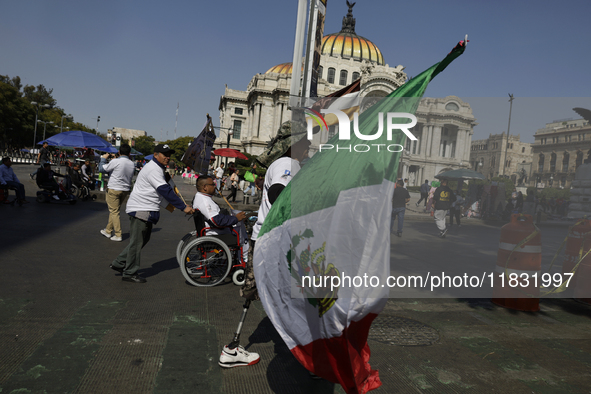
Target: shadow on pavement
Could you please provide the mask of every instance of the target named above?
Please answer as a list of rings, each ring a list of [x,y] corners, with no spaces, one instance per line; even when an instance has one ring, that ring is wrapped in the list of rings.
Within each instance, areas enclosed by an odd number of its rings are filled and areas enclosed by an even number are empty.
[[[148,278],[156,275],[162,272],[170,270],[178,269],[179,267],[175,257],[171,258],[154,263],[151,267],[141,269],[137,272],[142,276]]]
[[[252,344],[273,342],[275,356],[269,364],[267,371],[267,379],[270,387],[275,393],[296,392],[306,393],[331,394],[335,392],[335,384],[323,379],[312,379],[306,369],[297,361],[288,348],[281,337],[272,324],[269,318],[265,317],[259,324],[256,329],[249,337],[249,344],[244,347],[248,349]]]

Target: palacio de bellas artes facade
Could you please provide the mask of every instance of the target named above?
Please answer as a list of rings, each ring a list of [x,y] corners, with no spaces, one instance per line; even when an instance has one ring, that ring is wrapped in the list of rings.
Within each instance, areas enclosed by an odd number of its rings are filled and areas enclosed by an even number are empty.
[[[407,140],[399,168],[399,177],[408,178],[410,186],[419,186],[426,179],[433,180],[436,174],[448,170],[469,167],[471,140],[476,121],[469,104],[454,96],[442,98],[423,98],[416,113],[417,125],[409,130],[417,137],[416,141]],[[288,107],[292,69],[292,63],[282,63],[254,76],[244,92],[226,87],[219,105],[221,134],[214,147],[227,147],[227,129],[233,129],[229,147],[254,155],[261,154],[269,141],[276,133],[282,123],[290,119],[292,113]],[[374,43],[356,33],[355,20],[351,7],[343,19],[341,31],[323,36],[317,91],[320,98],[335,92],[361,78],[360,94],[362,98],[386,96],[406,82],[408,78],[403,66],[392,67],[385,63],[382,53]],[[315,137],[310,148],[311,155],[317,151],[320,144],[324,143],[338,131],[338,126],[330,126],[328,132],[322,131],[319,137]]]

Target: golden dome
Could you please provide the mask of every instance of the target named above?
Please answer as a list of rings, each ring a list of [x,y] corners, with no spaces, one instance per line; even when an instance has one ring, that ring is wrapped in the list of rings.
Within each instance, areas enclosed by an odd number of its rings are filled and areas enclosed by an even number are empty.
[[[341,32],[330,34],[323,37],[322,41],[321,54],[324,55],[334,56],[346,59],[354,59],[360,61],[366,60],[379,65],[385,65],[382,54],[378,47],[370,40],[360,36],[355,33],[355,19],[352,14],[353,5],[348,3],[349,7],[348,14],[343,19]],[[269,69],[265,74],[273,73],[288,74],[292,74],[292,62],[277,65]]]
[[[355,18],[353,18],[352,9],[355,3],[351,4],[347,2],[349,7],[348,14],[343,18],[341,32],[330,34],[323,37],[322,44],[321,54],[335,56],[347,59],[351,58],[360,61],[366,60],[379,65],[385,65],[381,52],[375,44],[369,40],[356,34],[355,31]]]
[[[324,37],[323,36],[321,54],[335,56],[347,59],[352,58],[359,61],[366,60],[379,65],[383,65],[385,64],[380,50],[374,43],[369,40],[354,33],[344,33],[342,32],[330,34]]]
[[[269,69],[265,74],[273,73],[286,74],[291,74],[292,72],[292,62],[288,62],[290,63],[283,63],[275,66]]]

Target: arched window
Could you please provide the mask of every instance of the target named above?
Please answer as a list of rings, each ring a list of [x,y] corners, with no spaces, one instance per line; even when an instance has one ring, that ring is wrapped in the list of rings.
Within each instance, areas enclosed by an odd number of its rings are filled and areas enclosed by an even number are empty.
[[[328,69],[328,72],[327,81],[332,84],[333,82],[334,84],[335,76],[335,68],[332,68],[332,67]]]
[[[346,70],[341,70],[340,75],[339,85],[341,85],[343,86],[347,84],[348,71]]]
[[[496,163],[496,156],[492,156],[491,161],[491,167],[494,167]]]
[[[538,172],[543,172],[545,157],[545,155],[541,153],[540,153],[539,157]]]
[[[551,155],[550,166],[550,172],[555,172],[556,170],[556,165],[557,157],[556,153],[552,153]]]
[[[564,152],[563,159],[562,172],[568,172],[569,162],[569,160],[570,156],[568,152]]]
[[[352,77],[352,82],[357,80],[358,78],[359,80],[360,74],[359,72],[358,72],[353,72]]]
[[[322,78],[323,71],[323,67],[321,66],[319,66],[318,69],[318,79]]]

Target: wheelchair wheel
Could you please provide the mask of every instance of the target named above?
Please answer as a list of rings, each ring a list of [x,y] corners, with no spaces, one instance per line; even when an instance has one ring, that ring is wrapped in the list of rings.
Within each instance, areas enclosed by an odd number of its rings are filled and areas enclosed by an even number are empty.
[[[200,286],[209,287],[214,286],[223,281],[228,275],[232,266],[232,260],[231,253],[227,245],[216,238],[205,236],[191,241],[186,245],[181,254],[181,262],[180,266],[182,274],[189,283],[195,286]]]
[[[80,192],[79,188],[75,185],[72,185],[69,190],[69,193],[73,195],[78,197]]]
[[[42,194],[38,194],[36,198],[36,200],[38,203],[42,203],[46,201],[46,199],[44,195]]]
[[[187,243],[191,238],[195,237],[196,231],[192,231],[184,236],[179,242],[177,246],[176,253],[176,258],[179,265],[180,267],[181,263],[181,255],[183,251],[183,250]]]
[[[245,282],[245,270],[241,268],[236,270],[235,270],[232,276],[232,280],[235,285],[239,286],[243,286]]]

